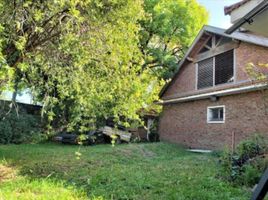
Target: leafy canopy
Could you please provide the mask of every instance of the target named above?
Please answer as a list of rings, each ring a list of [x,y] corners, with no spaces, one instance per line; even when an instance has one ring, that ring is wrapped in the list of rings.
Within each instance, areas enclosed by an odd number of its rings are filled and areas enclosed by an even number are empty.
[[[66,126],[70,129],[77,128],[82,131],[112,116],[117,121],[128,118],[133,119],[138,119],[137,111],[141,108],[152,104],[157,98],[157,94],[162,83],[161,79],[171,76],[164,75],[172,73],[181,55],[180,50],[186,47],[190,43],[197,31],[207,19],[207,12],[194,0],[172,0],[168,1],[160,0],[102,0],[51,0],[47,1],[39,0],[34,1],[30,0],[3,0],[0,4],[0,90],[19,90],[30,88],[36,101],[41,102],[44,106],[43,115],[51,122]]]
[[[198,4],[196,0],[145,0],[144,5],[146,16],[141,22],[142,29],[141,32],[141,49],[145,62],[143,66],[145,68],[150,68],[161,78],[167,79],[171,78],[179,62],[185,51],[193,40],[197,33],[208,20],[208,14],[204,7]]]

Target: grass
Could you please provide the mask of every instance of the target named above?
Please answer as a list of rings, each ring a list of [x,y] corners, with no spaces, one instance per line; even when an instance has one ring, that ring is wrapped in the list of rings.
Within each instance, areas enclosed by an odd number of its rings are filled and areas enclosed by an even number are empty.
[[[217,178],[217,165],[216,158],[210,155],[205,155],[190,153],[174,145],[162,143],[155,143],[153,144],[139,144],[119,145],[113,148],[109,145],[104,145],[81,147],[80,150],[81,156],[79,161],[74,153],[78,150],[78,146],[69,146],[54,144],[24,145],[0,145],[0,173],[5,171],[5,175],[0,176],[0,200],[5,199],[65,199],[94,199],[98,200],[107,199],[136,199],[140,200],[145,199],[207,200],[212,199],[231,200],[249,199],[250,192],[242,188],[235,187]]]

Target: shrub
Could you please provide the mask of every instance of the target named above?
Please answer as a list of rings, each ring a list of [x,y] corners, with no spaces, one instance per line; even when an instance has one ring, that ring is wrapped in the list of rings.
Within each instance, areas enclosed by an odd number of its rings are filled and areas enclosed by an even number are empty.
[[[268,159],[266,154],[268,153],[267,145],[267,141],[261,137],[256,135],[252,138],[246,141],[242,141],[237,147],[233,153],[226,149],[220,157],[220,163],[221,165],[219,175],[226,180],[227,180],[236,184],[243,185],[252,186],[257,183],[263,172],[268,165]]]
[[[246,185],[250,186],[254,185],[258,182],[260,177],[261,177],[262,173],[261,173],[262,171],[255,166],[250,164],[247,164],[242,167],[242,172],[243,172],[239,178],[238,176],[238,181],[236,181],[242,184],[242,185]]]
[[[20,110],[19,116],[15,111],[9,113],[7,116],[1,118],[0,121],[0,143],[4,144],[13,143],[17,144],[24,143],[36,143],[41,141],[45,139],[45,135],[41,133],[40,117],[29,114],[27,114],[24,110]]]
[[[12,141],[12,129],[9,122],[6,122],[6,120],[2,120],[1,122],[0,120],[0,143],[4,144],[9,143]]]

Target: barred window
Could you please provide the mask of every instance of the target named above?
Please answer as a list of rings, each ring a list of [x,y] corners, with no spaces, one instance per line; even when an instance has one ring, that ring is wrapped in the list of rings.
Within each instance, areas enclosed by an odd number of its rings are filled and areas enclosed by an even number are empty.
[[[213,86],[213,60],[214,59],[210,58],[199,62],[198,65],[198,87],[199,89]]]
[[[217,55],[215,58],[215,85],[226,83],[233,82],[233,75],[234,77],[233,68],[233,50]]]
[[[201,61],[197,63],[197,89],[200,89],[210,87],[221,84],[233,82],[234,80],[234,50],[231,50],[215,56]]]

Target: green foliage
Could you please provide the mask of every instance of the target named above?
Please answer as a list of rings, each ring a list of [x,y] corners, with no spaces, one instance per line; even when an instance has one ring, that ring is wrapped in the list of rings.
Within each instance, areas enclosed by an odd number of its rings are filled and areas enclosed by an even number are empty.
[[[101,145],[85,147],[80,148],[81,157],[78,162],[74,154],[77,150],[77,146],[66,146],[51,144],[29,145],[0,145],[0,158],[5,158],[5,163],[9,164],[8,166],[18,167],[18,172],[21,176],[29,178],[26,184],[21,184],[16,179],[6,183],[0,183],[0,190],[4,187],[4,194],[13,196],[19,193],[23,197],[27,197],[26,191],[30,194],[34,194],[36,199],[51,199],[56,192],[59,195],[70,194],[70,199],[74,196],[78,199],[84,199],[83,193],[88,194],[87,198],[92,199],[99,197],[106,199],[131,199],[135,200],[146,199],[159,200],[163,199],[200,200],[213,200],[217,199],[226,200],[234,199],[239,200],[249,199],[250,192],[240,187],[236,187],[215,177],[217,171],[216,158],[209,155],[203,155],[190,153],[175,145],[160,143],[117,145],[113,148],[109,145]],[[74,191],[82,191],[77,193]]]
[[[225,179],[236,184],[243,185],[252,186],[257,183],[263,172],[268,165],[268,159],[266,155],[268,151],[267,141],[261,137],[256,135],[252,139],[243,141],[238,145],[234,153],[233,153],[228,149],[224,151],[220,158],[220,162],[221,166],[220,171],[220,176]]]
[[[17,144],[24,143],[35,143],[40,142],[46,139],[45,135],[41,133],[40,121],[39,117],[28,114],[24,111],[22,110],[19,114],[19,115],[14,111],[13,111],[5,117],[1,119],[0,124],[0,143],[4,144],[13,143]]]
[[[255,136],[250,139],[252,140],[246,140],[241,142],[237,147],[237,152],[239,157],[243,160],[247,160],[257,156],[260,155],[264,154],[268,149],[267,142],[263,137],[256,135]]]
[[[72,200],[87,200],[86,196],[84,192],[79,191],[72,186],[67,186],[61,181],[56,182],[52,180],[30,180],[24,177],[17,177],[16,180],[8,181],[1,185],[0,196],[2,199],[11,200],[15,199],[26,200],[35,200],[39,199],[46,200],[44,199],[55,200],[67,200],[65,199]],[[103,200],[100,198],[92,198],[92,200]],[[11,192],[16,191],[18,192]],[[49,198],[48,196],[49,193]]]
[[[131,119],[138,119],[137,111],[141,108],[149,105],[158,98],[157,94],[162,83],[148,70],[141,70],[142,57],[139,47],[139,36],[140,26],[138,22],[144,17],[143,1],[139,0],[79,1],[60,0],[52,1],[17,1],[12,2],[5,0],[3,4],[3,11],[0,16],[3,31],[0,37],[3,46],[2,51],[4,62],[8,65],[0,69],[0,75],[10,72],[10,76],[2,76],[0,87],[12,89],[18,84],[18,89],[30,88],[36,100],[44,104],[43,115],[49,122],[55,121],[61,126],[68,126],[69,130],[77,129],[82,132],[96,126],[109,117],[114,117],[118,122],[124,116]],[[51,122],[48,128],[56,124]],[[3,20],[8,18],[11,20]]]
[[[238,178],[238,182],[242,184],[242,185],[253,186],[259,182],[261,176],[264,169],[263,168],[259,169],[258,167],[251,164],[247,164],[242,167],[243,174],[239,177]]]
[[[256,64],[251,62],[247,64],[245,70],[246,68],[246,71],[250,78],[251,78],[256,81],[267,81],[267,75],[266,71],[268,68],[268,64],[260,63]]]
[[[156,73],[158,77],[166,79],[171,78],[177,68],[178,63],[183,55],[201,28],[208,20],[208,14],[204,7],[199,4],[196,0],[144,0],[144,7],[146,15],[145,19],[141,20],[141,26],[142,26],[140,39],[141,43],[141,49],[145,62],[143,67],[152,69]]]
[[[163,83],[162,78],[170,77],[177,65],[182,54],[180,50],[186,48],[193,39],[197,32],[207,20],[207,11],[194,0],[174,0],[170,1],[158,0],[108,0],[86,0],[22,1],[18,0],[12,1],[5,0],[1,2],[0,23],[0,89],[19,90],[29,88],[33,94],[35,100],[44,104],[42,115],[50,122],[48,129],[57,126],[67,127],[70,131],[74,129],[82,132],[98,125],[112,116],[117,122],[126,119],[139,120],[137,110],[151,106],[154,101],[158,99],[158,93]]]

